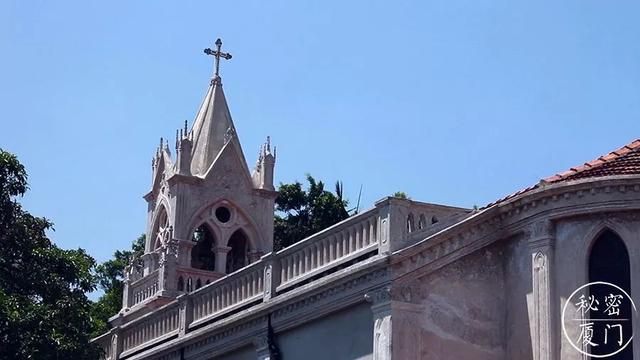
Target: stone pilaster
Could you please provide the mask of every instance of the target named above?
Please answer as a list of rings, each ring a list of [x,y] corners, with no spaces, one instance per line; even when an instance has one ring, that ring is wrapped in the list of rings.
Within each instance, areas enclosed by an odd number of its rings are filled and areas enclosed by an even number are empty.
[[[414,284],[412,285],[402,285],[391,287],[386,287],[375,290],[366,294],[365,299],[372,304],[371,308],[373,313],[374,327],[373,360],[406,359],[417,359],[420,355],[420,325],[416,322],[423,310],[419,304],[420,288]]]
[[[533,309],[531,322],[532,326],[532,348],[534,360],[555,360],[557,356],[556,344],[558,337],[556,319],[556,311],[554,299],[553,263],[554,259],[554,224],[549,220],[542,220],[528,226],[525,231],[531,251],[532,275]]]
[[[268,341],[268,334],[262,334],[251,339],[256,350],[258,360],[272,360]]]
[[[119,359],[123,348],[122,336],[120,336],[120,327],[116,327],[111,330],[112,333],[111,338],[111,354],[112,354],[111,358],[115,360]]]
[[[264,274],[264,293],[263,297],[264,301],[269,301],[271,298],[276,296],[276,291],[277,287],[280,283],[281,268],[280,267],[280,260],[276,257],[275,252],[272,252],[262,257],[262,259],[265,263]]]
[[[366,294],[365,299],[372,304],[372,308],[374,324],[373,349],[373,360],[391,360],[393,347],[392,340],[393,329],[392,326],[392,315],[391,292],[389,287],[385,287]]]
[[[179,337],[183,337],[188,331],[188,327],[192,320],[192,315],[193,313],[191,307],[191,300],[186,294],[182,294],[177,299],[179,303]]]
[[[129,311],[130,305],[129,300],[132,297],[130,284],[131,282],[128,276],[128,274],[125,278],[124,282],[123,293],[123,306],[121,312],[124,311]]]
[[[406,229],[409,201],[407,200],[389,197],[375,203],[376,208],[378,208],[380,221],[379,228],[379,252],[383,254],[391,253],[405,246],[405,241],[407,237],[407,233]]]

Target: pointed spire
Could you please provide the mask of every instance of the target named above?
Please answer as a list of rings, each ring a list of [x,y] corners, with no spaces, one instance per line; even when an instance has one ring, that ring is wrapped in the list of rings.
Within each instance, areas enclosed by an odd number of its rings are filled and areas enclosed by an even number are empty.
[[[212,83],[209,88],[202,104],[197,114],[191,130],[191,134],[193,142],[193,152],[191,167],[191,173],[195,175],[204,175],[224,145],[235,136],[235,129],[222,87],[221,83]]]

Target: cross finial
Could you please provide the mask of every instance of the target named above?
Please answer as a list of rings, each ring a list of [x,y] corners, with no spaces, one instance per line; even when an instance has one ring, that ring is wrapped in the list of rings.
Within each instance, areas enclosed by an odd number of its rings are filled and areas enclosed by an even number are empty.
[[[215,43],[216,47],[216,51],[209,48],[204,49],[204,53],[215,57],[215,69],[214,80],[218,80],[220,78],[219,73],[220,58],[223,58],[227,60],[231,59],[232,55],[229,53],[225,53],[221,51],[222,42],[220,38],[218,38]]]

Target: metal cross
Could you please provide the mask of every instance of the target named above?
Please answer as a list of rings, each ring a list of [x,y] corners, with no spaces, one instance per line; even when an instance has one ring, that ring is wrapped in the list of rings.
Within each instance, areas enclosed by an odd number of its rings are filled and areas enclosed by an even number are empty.
[[[218,38],[215,43],[217,50],[213,50],[209,48],[204,49],[204,53],[208,55],[211,55],[215,57],[215,78],[219,77],[219,70],[220,58],[224,58],[224,59],[228,60],[232,58],[232,55],[229,53],[225,53],[221,51],[222,42],[220,38]]]

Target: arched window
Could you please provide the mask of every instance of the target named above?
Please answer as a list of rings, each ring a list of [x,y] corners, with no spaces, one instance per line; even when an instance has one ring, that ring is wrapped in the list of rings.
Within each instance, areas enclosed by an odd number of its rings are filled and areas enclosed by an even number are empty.
[[[418,229],[424,229],[426,226],[426,219],[424,214],[421,214],[419,218],[418,227]]]
[[[177,286],[178,291],[184,291],[184,280],[182,276],[181,275],[178,279]]]
[[[215,239],[213,233],[207,225],[203,224],[194,231],[192,240],[197,244],[192,248],[191,257],[191,267],[193,268],[211,271],[215,271],[215,254],[214,250],[215,246]]]
[[[226,272],[229,273],[233,272],[247,265],[248,263],[248,242],[247,238],[245,234],[242,230],[236,230],[232,235],[228,242],[228,246],[232,248],[227,255],[226,268]]]
[[[201,286],[201,281],[199,277],[196,282],[196,289],[199,289],[202,285]]]
[[[153,248],[154,250],[158,248],[168,241],[170,236],[170,229],[169,220],[165,207],[161,207],[154,229],[154,239]]]
[[[631,295],[630,269],[630,262],[628,252],[624,243],[620,237],[612,231],[606,230],[597,238],[592,246],[589,258],[589,265],[588,270],[589,282],[601,281],[613,284],[623,289]],[[632,306],[628,300],[622,302],[619,308],[620,312],[618,318],[629,319],[629,321],[622,322],[622,334],[632,334],[632,321],[633,315]],[[595,285],[590,287],[590,295],[594,296],[600,303],[601,306],[605,306],[605,297],[611,294],[611,287]],[[611,341],[606,344],[599,342],[598,347],[591,347],[590,353],[594,355],[610,354],[619,348],[615,341]],[[625,349],[611,358],[626,360],[626,359],[633,360],[633,355],[632,344],[630,343]]]
[[[410,213],[407,218],[407,232],[410,233],[414,231],[415,229],[414,215],[411,213]]]

